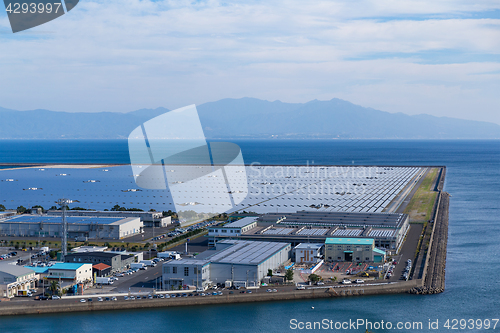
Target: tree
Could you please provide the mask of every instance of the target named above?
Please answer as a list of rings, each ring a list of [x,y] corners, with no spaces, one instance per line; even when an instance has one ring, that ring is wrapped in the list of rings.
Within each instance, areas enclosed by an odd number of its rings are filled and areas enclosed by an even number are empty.
[[[310,280],[308,281],[316,282],[321,280],[321,277],[315,274],[310,274],[308,278]]]
[[[291,268],[287,270],[285,274],[285,280],[288,281],[292,281],[294,277],[294,273],[292,269]]]
[[[58,293],[59,287],[59,283],[56,281],[51,281],[50,285],[49,286],[49,290],[50,290],[52,295],[54,295],[54,293]]]
[[[273,276],[273,272],[272,269],[268,269],[268,271],[267,276],[272,277]]]
[[[6,207],[2,204],[0,204],[0,211],[5,211],[6,209]]]
[[[24,214],[27,210],[24,206],[20,205],[22,206],[17,207],[17,213],[22,214]]]
[[[52,249],[49,253],[50,258],[52,258],[52,259],[57,257],[57,252],[53,250]]]

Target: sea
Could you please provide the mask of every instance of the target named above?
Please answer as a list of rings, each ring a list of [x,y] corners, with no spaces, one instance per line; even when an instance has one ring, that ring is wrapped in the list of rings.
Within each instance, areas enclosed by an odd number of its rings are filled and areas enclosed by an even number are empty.
[[[108,333],[165,332],[292,332],[300,331],[370,332],[459,332],[500,331],[500,248],[500,202],[500,141],[432,140],[234,140],[241,148],[245,163],[307,165],[435,165],[447,167],[445,190],[451,194],[449,233],[446,272],[446,288],[443,293],[434,295],[412,295],[408,294],[258,303],[101,312],[48,314],[43,315],[0,317],[0,333],[42,332],[53,333],[67,333],[104,332]],[[0,140],[0,163],[77,163],[118,164],[129,163],[127,140],[39,140]]]

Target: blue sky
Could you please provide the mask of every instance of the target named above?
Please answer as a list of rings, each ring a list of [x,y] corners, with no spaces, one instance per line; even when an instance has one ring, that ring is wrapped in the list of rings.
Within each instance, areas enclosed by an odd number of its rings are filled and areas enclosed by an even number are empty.
[[[75,112],[94,112],[103,111],[126,112],[141,108],[165,107],[169,109],[227,98],[251,97],[288,102],[306,102],[313,99],[326,100],[336,97],[364,106],[391,112],[414,114],[422,113],[500,123],[500,1],[403,1],[399,0],[355,1],[194,1],[82,0],[75,9],[58,19],[28,31],[12,34],[4,10],[0,17],[0,106],[22,110],[39,108]]]

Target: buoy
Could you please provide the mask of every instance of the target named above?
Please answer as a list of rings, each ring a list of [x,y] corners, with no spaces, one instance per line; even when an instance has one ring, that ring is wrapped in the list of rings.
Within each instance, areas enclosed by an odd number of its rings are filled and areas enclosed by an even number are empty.
[[[310,308],[314,309],[314,305],[313,307]]]

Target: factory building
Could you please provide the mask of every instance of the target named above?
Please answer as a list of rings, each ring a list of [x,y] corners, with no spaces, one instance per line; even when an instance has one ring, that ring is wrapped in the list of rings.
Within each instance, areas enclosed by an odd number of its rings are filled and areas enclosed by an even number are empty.
[[[47,276],[47,280],[54,280],[61,281],[63,286],[72,285],[83,283],[83,284],[88,283],[92,281],[92,264],[80,263],[56,263],[48,268]]]
[[[225,224],[227,225],[210,227],[208,229],[209,246],[214,246],[216,241],[217,237],[232,237],[239,236],[243,233],[248,231],[253,228],[257,226],[257,217],[245,217],[241,219],[231,223]]]
[[[117,272],[122,271],[131,266],[129,265],[135,261],[134,255],[128,255],[109,252],[78,252],[76,253],[70,253],[65,256],[65,261],[68,263],[88,263],[93,265],[97,264],[102,263],[111,267],[111,272]]]
[[[168,227],[172,222],[170,216],[164,218],[162,212],[154,212],[132,211],[101,211],[79,210],[66,210],[66,216],[93,217],[102,217],[123,218],[121,219],[130,218],[139,218],[143,223],[144,227],[152,227],[154,222],[154,227]],[[48,215],[59,216],[63,213],[59,210],[49,210],[47,213]]]
[[[262,215],[257,218],[255,226],[240,234],[237,239],[265,241],[288,242],[295,246],[301,243],[324,243],[327,238],[366,238],[373,239],[376,247],[397,253],[403,244],[405,236],[410,227],[408,214],[394,213],[370,213],[348,212],[320,212],[301,211],[289,214],[271,213]],[[213,234],[214,241],[235,238],[235,234],[225,233]]]
[[[375,240],[368,238],[328,238],[325,242],[325,261],[330,262],[336,261],[347,262],[383,262],[385,259],[385,252],[375,248]]]
[[[296,264],[311,264],[315,263],[319,261],[322,254],[321,252],[325,244],[311,243],[301,243],[294,248],[294,256]]]
[[[199,288],[205,288],[211,285],[233,285],[247,287],[258,286],[260,281],[267,275],[269,269],[275,269],[290,260],[291,245],[287,243],[232,240],[225,240],[217,243],[215,248],[205,251],[193,259],[172,260],[163,264],[163,282],[165,287],[169,289],[177,289],[181,286],[191,286]]]
[[[34,270],[24,267],[15,265],[5,264],[0,266],[0,297],[7,298],[11,298],[18,295],[18,292],[24,290],[29,290],[35,288],[35,284],[38,279],[37,275]]]
[[[68,239],[80,240],[97,239],[121,239],[142,233],[143,224],[139,217],[128,217],[124,218],[116,217],[87,217],[67,216],[68,228]],[[23,237],[62,237],[62,220],[61,216],[40,215],[19,215],[14,217],[8,218],[0,221],[0,236]]]

